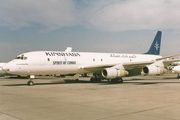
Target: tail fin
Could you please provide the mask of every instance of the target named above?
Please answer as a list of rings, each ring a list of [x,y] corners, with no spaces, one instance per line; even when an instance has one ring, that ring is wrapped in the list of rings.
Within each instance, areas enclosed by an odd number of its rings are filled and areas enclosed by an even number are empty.
[[[158,31],[151,46],[148,52],[144,54],[148,54],[159,55],[160,54],[160,50],[161,40],[161,36],[162,32],[160,31]]]

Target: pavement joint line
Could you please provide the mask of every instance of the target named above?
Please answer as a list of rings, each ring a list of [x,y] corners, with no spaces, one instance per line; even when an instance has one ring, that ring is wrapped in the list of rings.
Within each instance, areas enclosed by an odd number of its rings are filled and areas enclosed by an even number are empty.
[[[14,118],[19,120],[23,120],[21,119],[16,117],[8,114],[1,111],[0,112],[1,113]]]
[[[163,106],[149,109],[139,111],[128,113],[127,113],[120,115],[113,116],[99,119],[97,119],[95,120],[100,120],[112,118],[120,116],[132,115],[138,113],[140,113],[148,111],[157,109],[166,107],[170,106],[174,106],[172,105],[165,105],[167,106]],[[173,120],[177,120],[179,119],[174,119],[170,118]],[[152,117],[156,117],[158,116],[154,116]],[[166,117],[162,117],[160,118],[164,118]],[[147,115],[146,114],[146,116],[147,116]]]
[[[160,116],[162,117],[158,116],[151,115],[151,116],[159,118],[161,118],[173,120],[178,120],[180,119],[175,119],[167,117]],[[146,116],[150,116],[150,115],[146,115]]]

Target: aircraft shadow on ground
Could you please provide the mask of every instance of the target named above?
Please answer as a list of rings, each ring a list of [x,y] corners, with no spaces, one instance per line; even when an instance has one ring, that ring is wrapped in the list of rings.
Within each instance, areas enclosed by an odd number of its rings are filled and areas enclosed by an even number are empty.
[[[124,80],[124,82],[123,83],[117,82],[119,83],[111,83],[111,81],[103,81],[99,83],[92,83],[90,81],[84,80],[79,80],[65,79],[60,81],[58,80],[53,80],[49,83],[39,83],[39,80],[37,84],[35,79],[34,82],[34,84],[37,85],[50,85],[65,84],[79,84],[77,83],[86,84],[91,83],[91,84],[102,85],[110,85],[123,84],[127,84],[142,85],[160,84],[180,84],[180,80],[178,83],[177,81],[175,82],[171,81],[173,82],[166,81],[168,82],[164,82],[164,80],[174,79],[178,79],[176,78],[164,78],[160,79],[139,79]],[[27,86],[27,83],[28,79],[26,80],[24,84],[15,84],[1,85],[4,86]],[[147,80],[149,81],[147,82],[142,82],[146,80]],[[24,79],[26,78],[21,78]],[[162,82],[160,81],[163,80]],[[152,80],[153,80],[152,82],[151,80]],[[154,80],[156,80],[155,82]],[[137,82],[138,81],[140,82]]]
[[[179,79],[180,80],[179,78],[175,77],[170,77],[172,78],[168,77],[166,78],[161,78],[164,79],[168,79],[166,80],[171,79],[177,79],[178,80]]]
[[[63,84],[71,84],[84,83],[92,83],[89,81],[85,81],[81,80],[79,81],[73,80],[69,80],[65,79],[64,81],[52,80],[52,82],[46,83],[39,83],[39,80],[37,84],[36,80],[33,80],[35,86],[36,85],[50,85]],[[28,79],[27,82],[26,80],[24,84],[16,84],[2,85],[3,86],[28,86],[27,83]]]
[[[81,81],[77,82],[60,82],[46,83],[35,83],[35,86],[42,85],[53,85],[68,84],[76,84],[80,83],[87,84],[89,83],[97,85],[115,85],[119,84],[120,86],[120,84],[125,85],[123,84],[127,84],[131,85],[129,84],[140,85],[146,85],[161,84],[180,84],[180,82],[130,82],[118,83],[104,82],[104,81],[100,83],[93,83],[85,81]],[[26,84],[9,84],[7,85],[1,85],[4,86],[29,86]]]
[[[5,79],[29,79],[26,77],[8,77]]]

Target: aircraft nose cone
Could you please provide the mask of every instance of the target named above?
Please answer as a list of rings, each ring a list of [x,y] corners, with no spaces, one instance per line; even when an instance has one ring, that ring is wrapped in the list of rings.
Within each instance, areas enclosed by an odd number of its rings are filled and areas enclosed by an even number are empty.
[[[175,73],[180,73],[180,67],[178,66],[173,68],[172,67],[172,72]]]
[[[3,71],[7,73],[9,73],[10,69],[10,66],[7,64],[5,64],[2,68]]]

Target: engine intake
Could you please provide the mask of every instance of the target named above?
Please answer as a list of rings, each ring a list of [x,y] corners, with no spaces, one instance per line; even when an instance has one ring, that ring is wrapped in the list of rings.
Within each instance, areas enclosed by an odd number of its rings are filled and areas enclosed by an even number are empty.
[[[160,75],[166,73],[167,70],[166,69],[162,67],[158,67],[154,65],[150,65],[146,66],[142,68],[142,73],[141,71],[142,75],[148,76],[146,75],[153,75],[151,76],[156,75]]]
[[[101,75],[105,78],[110,79],[112,79],[125,76],[129,74],[127,71],[123,70],[119,70],[115,68],[106,68],[101,71]]]

